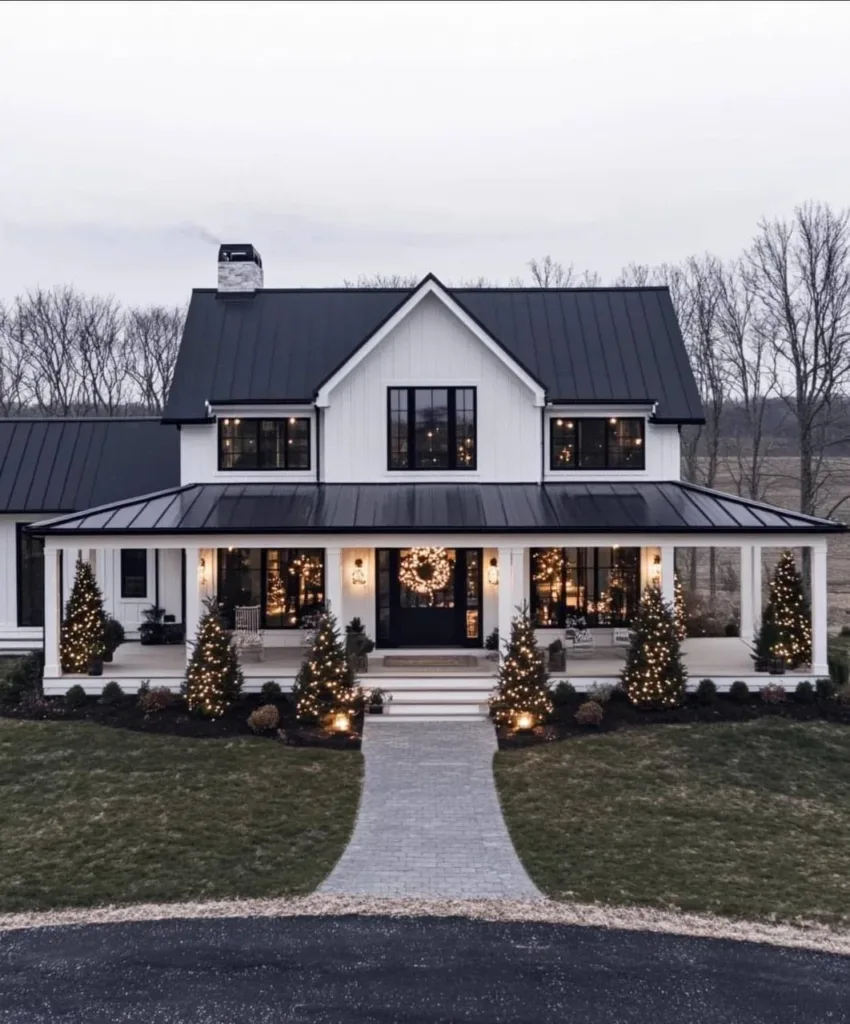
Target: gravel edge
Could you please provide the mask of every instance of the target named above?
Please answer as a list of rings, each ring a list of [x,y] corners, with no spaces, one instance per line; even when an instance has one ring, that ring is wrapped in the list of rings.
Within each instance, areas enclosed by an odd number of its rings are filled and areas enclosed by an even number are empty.
[[[733,920],[709,915],[574,903],[562,903],[544,899],[527,901],[493,900],[395,899],[312,894],[306,897],[128,905],[96,908],[0,914],[0,931],[185,919],[256,918],[322,916],[455,917],[494,922],[530,922],[603,928],[750,942],[850,956],[850,930],[833,929],[815,923],[794,925]]]

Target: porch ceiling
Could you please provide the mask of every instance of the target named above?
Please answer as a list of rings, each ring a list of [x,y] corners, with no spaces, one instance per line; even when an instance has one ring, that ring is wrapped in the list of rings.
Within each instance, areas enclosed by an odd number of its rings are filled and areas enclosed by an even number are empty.
[[[826,533],[844,530],[842,523],[808,516],[682,482],[638,482],[621,483],[477,484],[473,483],[283,484],[193,484],[33,524],[32,532],[48,535],[219,534],[321,534],[524,533],[661,534],[690,533],[713,534]]]

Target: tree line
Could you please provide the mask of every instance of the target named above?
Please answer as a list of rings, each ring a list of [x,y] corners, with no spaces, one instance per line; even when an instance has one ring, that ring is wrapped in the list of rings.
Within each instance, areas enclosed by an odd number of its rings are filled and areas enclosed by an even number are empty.
[[[616,286],[667,285],[689,353],[705,411],[705,426],[683,430],[683,471],[686,479],[712,487],[729,480],[741,496],[763,500],[772,477],[768,457],[793,452],[795,466],[788,472],[798,489],[801,512],[835,515],[850,495],[836,492],[832,455],[846,450],[850,437],[850,211],[812,202],[798,207],[790,217],[761,220],[750,244],[731,260],[707,254],[657,266],[630,264],[609,283]],[[159,413],[164,405],[185,319],[185,308],[156,305],[123,308],[114,298],[83,294],[69,285],[50,289],[37,288],[0,307],[0,412],[4,415],[121,415],[134,411]],[[527,262],[528,278],[513,278],[508,284],[553,288],[604,285],[601,276],[546,255]],[[345,286],[410,288],[418,282],[414,275],[378,274],[345,281]],[[481,278],[453,283],[456,287],[486,287],[494,282]]]

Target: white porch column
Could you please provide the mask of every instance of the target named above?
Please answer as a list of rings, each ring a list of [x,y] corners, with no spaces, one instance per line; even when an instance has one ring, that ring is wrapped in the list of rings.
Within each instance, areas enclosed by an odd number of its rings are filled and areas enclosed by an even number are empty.
[[[525,580],[526,548],[499,548],[498,553],[498,562],[500,571],[498,593],[498,624],[501,649],[510,636],[512,619],[525,601]]]
[[[812,645],[812,671],[816,676],[828,676],[827,643],[828,605],[827,590],[827,549],[826,540],[822,539],[819,544],[811,546],[812,563],[811,576]]]
[[[202,602],[200,564],[201,552],[198,547],[185,547],[185,606],[186,662],[189,663],[192,652],[192,643],[195,638],[202,611]]]
[[[740,637],[748,643],[753,640],[756,627],[756,621],[754,613],[754,547],[750,544],[742,544],[740,550]]]
[[[58,677],[60,673],[60,636],[62,612],[62,597],[60,590],[59,560],[61,556],[61,549],[46,547],[44,554],[44,593],[45,609],[43,634],[45,663],[44,674],[48,677]]]
[[[661,555],[661,591],[663,599],[670,604],[674,604],[675,598],[675,581],[674,577],[675,569],[675,547],[671,546],[661,546],[659,550]]]
[[[344,628],[343,614],[342,549],[338,547],[327,547],[325,551],[325,605],[335,616],[340,629]]]

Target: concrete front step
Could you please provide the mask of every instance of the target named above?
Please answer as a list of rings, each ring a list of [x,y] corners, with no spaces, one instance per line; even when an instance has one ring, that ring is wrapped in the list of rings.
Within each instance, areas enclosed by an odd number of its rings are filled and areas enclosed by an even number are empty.
[[[421,722],[460,722],[485,720],[488,716],[486,712],[476,711],[464,711],[454,710],[450,712],[442,712],[433,709],[414,711],[397,709],[379,716],[372,715],[368,716],[369,724],[376,723]]]
[[[432,672],[424,672],[420,674],[411,673],[397,676],[359,676],[358,681],[365,689],[378,688],[392,692],[407,690],[473,690],[486,693],[490,693],[496,684],[496,678],[492,676],[471,674],[443,674]]]
[[[477,717],[486,716],[488,712],[488,706],[486,701],[474,700],[459,700],[441,699],[437,697],[425,697],[418,700],[404,700],[394,699],[384,713],[388,717],[397,717],[401,715],[427,715],[431,714],[457,716],[472,716]]]

